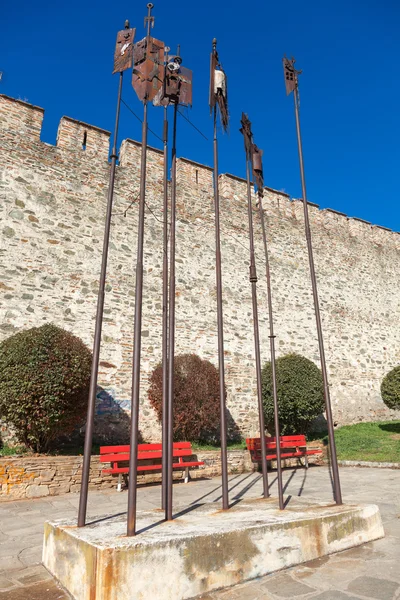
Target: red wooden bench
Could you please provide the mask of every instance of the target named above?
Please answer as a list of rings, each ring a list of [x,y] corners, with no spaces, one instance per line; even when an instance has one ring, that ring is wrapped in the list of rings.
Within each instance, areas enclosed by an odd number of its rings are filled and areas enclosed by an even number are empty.
[[[130,445],[122,445],[120,446],[106,446],[100,447],[100,463],[111,463],[113,467],[101,470],[105,474],[119,474],[117,490],[122,490],[122,477],[129,473],[129,469]],[[145,471],[153,471],[162,469],[162,443],[156,443],[154,444],[138,444],[138,472]],[[205,465],[202,461],[185,461],[183,457],[189,457],[193,456],[193,451],[190,442],[177,442],[173,444],[173,458],[179,460],[174,460],[172,468],[185,470],[185,483],[189,482],[189,468]]]
[[[294,436],[280,436],[280,440],[281,458],[291,458],[295,457],[300,459],[304,456],[305,460],[305,467],[308,468],[308,456],[311,455],[322,454],[322,449],[307,449],[306,440],[305,435],[296,435]],[[262,459],[261,454],[261,443],[260,438],[247,438],[246,443],[247,447],[251,454],[252,462],[260,463]],[[277,459],[276,448],[277,446],[275,437],[266,437],[266,456],[267,460],[273,460]]]

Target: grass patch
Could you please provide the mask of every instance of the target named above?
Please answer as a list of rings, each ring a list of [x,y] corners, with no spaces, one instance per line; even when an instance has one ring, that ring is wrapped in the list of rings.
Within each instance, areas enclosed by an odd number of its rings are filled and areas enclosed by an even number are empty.
[[[10,456],[24,454],[27,452],[26,448],[22,446],[12,447],[7,446],[4,446],[0,447],[0,456]]]
[[[335,431],[335,437],[338,459],[343,460],[353,460],[368,461],[400,463],[400,421],[390,421],[363,423],[347,426],[343,426]],[[329,438],[325,437],[323,441],[327,443]]]

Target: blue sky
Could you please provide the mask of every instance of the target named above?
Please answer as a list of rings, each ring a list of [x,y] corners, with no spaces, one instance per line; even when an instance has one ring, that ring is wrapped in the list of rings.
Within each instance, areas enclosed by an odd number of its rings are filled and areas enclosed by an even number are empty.
[[[194,72],[194,100],[188,117],[210,138],[205,140],[183,120],[179,119],[178,154],[206,164],[212,164],[212,125],[208,109],[209,54],[213,37],[217,37],[220,58],[228,74],[231,121],[229,135],[220,136],[220,171],[245,176],[245,164],[242,136],[239,132],[241,111],[247,112],[252,122],[255,141],[264,151],[265,184],[295,196],[301,197],[292,97],[285,96],[281,62],[283,54],[294,55],[301,70],[301,112],[308,196],[311,202],[400,231],[400,214],[398,192],[400,121],[400,81],[397,64],[400,53],[400,4],[394,0],[361,0],[260,2],[246,3],[235,0],[204,0],[200,2],[155,0],[153,13],[156,19],[153,35],[173,49],[180,43],[184,64]],[[0,29],[0,69],[3,73],[0,91],[46,108],[42,140],[54,144],[59,119],[65,115],[111,130],[113,126],[118,77],[111,75],[116,32],[122,28],[126,17],[137,30],[137,41],[145,35],[143,19],[147,11],[145,2],[71,0],[67,3],[39,0],[34,3],[24,0],[3,5]],[[140,123],[122,106],[120,138],[140,139]],[[142,109],[126,76],[124,99],[139,116]],[[149,126],[161,136],[162,128],[162,109],[151,107]],[[149,144],[161,147],[160,140],[149,134]]]

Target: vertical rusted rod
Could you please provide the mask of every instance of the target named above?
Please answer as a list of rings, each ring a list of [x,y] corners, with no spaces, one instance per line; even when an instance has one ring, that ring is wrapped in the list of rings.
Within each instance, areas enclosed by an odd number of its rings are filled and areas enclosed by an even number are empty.
[[[163,274],[162,305],[162,509],[165,510],[166,506],[168,467],[168,459],[167,455],[168,451],[168,120],[167,105],[164,108],[164,127],[163,132],[164,154],[164,185],[163,208]]]
[[[257,291],[256,287],[257,279],[254,250],[254,241],[252,207],[252,199],[250,177],[250,161],[246,152],[246,167],[247,189],[248,211],[249,228],[250,250],[250,280],[252,288],[252,298],[253,318],[254,336],[257,384],[257,392],[259,416],[262,466],[263,490],[263,494],[266,499],[269,495],[267,468],[265,428],[262,395],[261,365],[258,316],[257,297]]]
[[[111,162],[108,193],[107,203],[101,267],[97,305],[91,374],[88,402],[88,407],[85,436],[84,451],[81,485],[78,515],[78,527],[85,526],[86,518],[88,490],[93,433],[94,418],[96,398],[100,350],[105,291],[105,287],[107,267],[110,232],[113,200],[116,164],[118,158],[117,151],[117,143],[121,101],[123,78],[123,72],[120,72],[115,124],[114,128],[113,145],[111,156]]]
[[[228,484],[227,447],[226,405],[225,396],[224,344],[223,331],[222,279],[221,266],[220,221],[219,187],[218,176],[218,152],[217,129],[217,107],[215,104],[214,109],[214,191],[215,225],[216,247],[216,276],[217,298],[217,316],[218,338],[219,377],[220,395],[220,417],[221,453],[222,477],[222,505],[224,510],[229,509]]]
[[[273,316],[271,282],[269,262],[267,239],[262,199],[262,195],[260,193],[258,198],[260,219],[261,222],[265,259],[267,290],[270,334],[269,336],[270,342],[271,369],[273,392],[274,415],[274,419],[276,443],[277,465],[278,490],[279,506],[280,510],[284,510],[283,488],[282,473],[280,439],[279,414],[277,391],[275,352],[275,341]]]
[[[335,500],[338,505],[342,504],[342,497],[337,458],[330,396],[322,330],[317,284],[315,270],[310,226],[309,222],[308,207],[305,177],[300,124],[299,107],[299,98],[297,85],[294,90],[294,99],[297,135],[299,159],[302,190],[304,215],[305,229],[312,286],[319,347],[321,367],[322,372],[325,404],[331,459]]]
[[[171,213],[170,236],[170,258],[169,309],[168,367],[168,447],[167,500],[165,512],[166,520],[172,520],[173,502],[173,430],[174,422],[173,418],[174,414],[174,364],[175,342],[175,257],[176,243],[175,239],[176,219],[176,138],[177,116],[178,102],[174,102],[173,125],[172,153],[171,164]]]
[[[137,476],[138,441],[139,433],[139,428],[138,424],[139,418],[140,374],[141,344],[142,310],[143,276],[143,258],[146,177],[147,141],[147,100],[145,100],[142,130],[141,166],[140,177],[140,192],[138,226],[138,237],[136,271],[134,330],[133,365],[132,380],[131,421],[130,450],[128,496],[127,536],[132,536],[136,534]]]

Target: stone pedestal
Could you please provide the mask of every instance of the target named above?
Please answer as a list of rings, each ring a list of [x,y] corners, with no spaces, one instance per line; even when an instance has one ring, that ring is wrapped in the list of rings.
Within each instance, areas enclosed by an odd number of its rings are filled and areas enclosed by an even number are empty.
[[[83,528],[77,528],[74,521],[49,522],[45,524],[43,563],[75,600],[176,600],[192,598],[202,593],[229,586],[332,553],[343,550],[383,537],[384,533],[378,507],[374,505],[316,505],[300,499],[291,502],[284,511],[278,511],[276,499],[242,500],[228,511],[223,511],[213,502],[184,510],[171,522],[163,522],[163,513],[158,510],[141,512],[138,517],[138,533],[136,537],[126,537],[126,515],[102,517]]]

